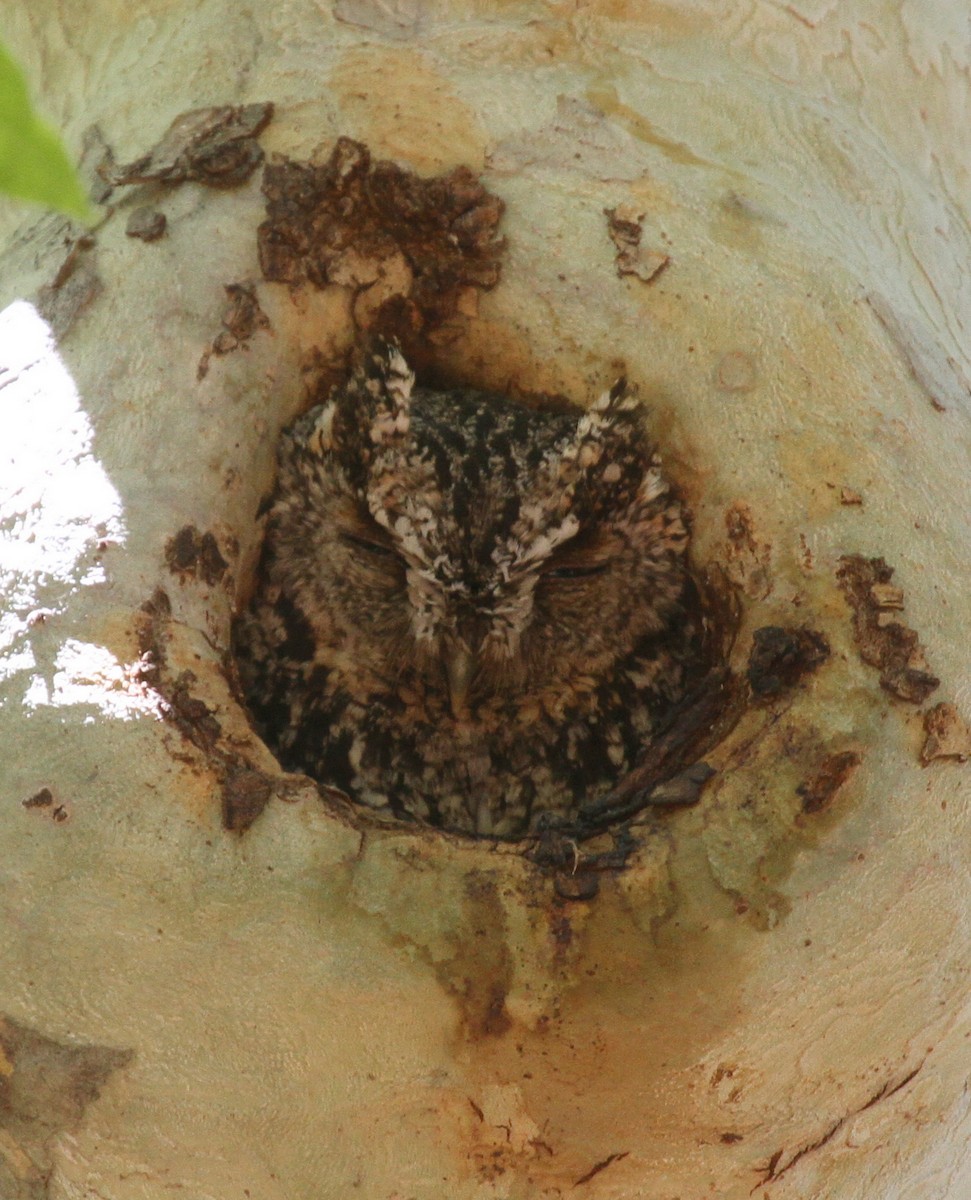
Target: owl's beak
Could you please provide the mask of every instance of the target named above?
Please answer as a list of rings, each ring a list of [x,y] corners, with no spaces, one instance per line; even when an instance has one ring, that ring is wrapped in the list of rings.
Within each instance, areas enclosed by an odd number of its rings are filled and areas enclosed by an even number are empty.
[[[460,639],[446,645],[444,661],[447,679],[450,703],[453,716],[457,721],[469,718],[468,694],[474,667],[474,657],[466,643]]]

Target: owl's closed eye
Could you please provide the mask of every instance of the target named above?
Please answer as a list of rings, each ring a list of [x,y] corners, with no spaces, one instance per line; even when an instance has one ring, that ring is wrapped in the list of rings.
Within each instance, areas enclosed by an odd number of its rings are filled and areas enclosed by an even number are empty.
[[[237,631],[239,669],[257,725],[284,765],[341,788],[362,803],[461,831],[510,837],[526,832],[543,812],[568,817],[635,766],[663,715],[683,695],[699,633],[685,606],[687,528],[646,435],[643,406],[621,381],[585,410],[541,412],[494,394],[464,389],[433,391],[418,387],[398,347],[382,343],[350,381],[294,424],[281,438],[278,487],[271,505],[258,589]]]

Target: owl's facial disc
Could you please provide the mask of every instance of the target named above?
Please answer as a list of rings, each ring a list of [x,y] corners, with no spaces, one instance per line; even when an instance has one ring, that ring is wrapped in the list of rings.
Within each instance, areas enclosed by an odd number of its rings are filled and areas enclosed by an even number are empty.
[[[636,547],[660,544],[684,529],[666,515],[665,485],[652,461],[640,403],[621,380],[585,411],[538,412],[496,395],[467,390],[432,392],[417,386],[397,348],[384,346],[367,369],[316,420],[313,445],[346,483],[345,506],[336,524],[349,582],[348,629],[367,617],[369,666],[389,686],[413,677],[459,721],[473,719],[479,710],[513,708],[529,693],[564,694],[626,652],[627,644],[606,632],[625,620],[624,609],[645,610],[644,602],[625,604],[624,596],[651,584]],[[658,552],[654,561],[668,569],[684,545]],[[631,623],[630,638],[643,633]]]

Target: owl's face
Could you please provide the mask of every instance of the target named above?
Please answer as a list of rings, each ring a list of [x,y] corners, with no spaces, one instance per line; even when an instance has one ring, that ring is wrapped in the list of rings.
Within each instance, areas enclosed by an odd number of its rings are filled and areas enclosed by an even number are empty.
[[[583,702],[639,644],[667,628],[684,585],[685,526],[645,438],[643,407],[620,383],[585,412],[551,413],[527,409],[499,396],[470,391],[431,392],[417,387],[399,350],[384,346],[362,373],[296,424],[282,443],[280,486],[269,524],[276,583],[312,621],[314,644],[343,675],[347,689],[365,705],[385,695],[421,720],[493,723],[583,710]]]

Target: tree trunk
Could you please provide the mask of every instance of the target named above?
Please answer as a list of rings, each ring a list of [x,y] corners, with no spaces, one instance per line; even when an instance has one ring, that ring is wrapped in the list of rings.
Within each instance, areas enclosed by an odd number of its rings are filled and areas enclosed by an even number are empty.
[[[969,52],[966,6],[954,0],[762,3],[435,5],[423,0],[95,3],[44,0],[7,15],[4,34],[69,143],[116,182],[91,245],[53,218],[5,212],[0,357],[3,413],[0,832],[0,1195],[118,1200],[164,1196],[453,1200],[492,1197],[945,1198],[970,1195],[968,838],[969,562]],[[728,656],[736,707],[703,754],[714,773],[693,806],[647,810],[551,869],[531,845],[483,842],[376,820],[280,769],[246,724],[228,658],[231,619],[250,589],[278,430],[305,406],[308,375],[339,375],[368,315],[370,274],[321,287],[266,281],[257,255],[261,173],[222,188],[195,166],[110,167],[139,159],[187,109],[268,102],[277,109],[259,138],[266,153],[322,161],[342,134],[423,177],[467,165],[505,205],[503,274],[492,290],[463,285],[449,313],[418,330],[431,370],[485,387],[590,398],[622,369],[651,396],[651,429],[693,513],[693,559],[728,581],[740,612]],[[168,228],[155,242],[125,234],[133,210],[164,212]],[[408,296],[409,284],[377,272],[381,298]]]

